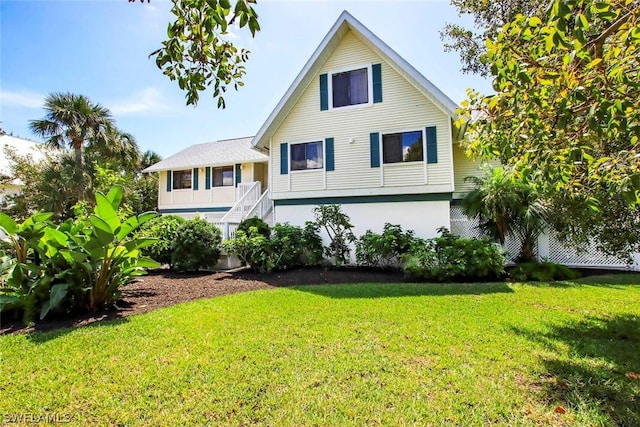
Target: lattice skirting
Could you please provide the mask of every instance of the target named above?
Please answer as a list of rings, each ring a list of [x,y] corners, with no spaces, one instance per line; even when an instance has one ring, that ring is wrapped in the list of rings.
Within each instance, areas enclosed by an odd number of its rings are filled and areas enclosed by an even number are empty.
[[[557,263],[575,267],[602,268],[627,269],[640,270],[640,266],[636,265],[632,266],[628,266],[624,261],[617,258],[606,255],[596,249],[594,243],[582,251],[577,251],[573,248],[565,245],[556,239],[553,235],[543,234],[538,240],[537,251],[538,255],[541,260],[548,260]],[[478,228],[478,223],[477,219],[470,219],[463,212],[461,206],[451,206],[451,233],[465,237],[474,238],[482,237],[483,235]],[[507,253],[508,262],[512,262],[519,252],[520,248],[519,242],[510,236],[505,243],[504,248]]]

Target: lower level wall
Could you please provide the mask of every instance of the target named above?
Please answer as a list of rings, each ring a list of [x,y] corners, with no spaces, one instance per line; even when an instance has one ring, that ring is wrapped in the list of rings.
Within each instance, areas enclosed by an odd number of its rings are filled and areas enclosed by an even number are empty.
[[[441,227],[450,228],[449,200],[427,201],[370,202],[361,201],[357,203],[334,203],[340,204],[344,213],[348,215],[353,226],[353,231],[356,237],[363,235],[368,229],[381,234],[385,223],[400,224],[403,230],[414,230],[416,236],[426,238],[438,236],[437,229]],[[279,205],[277,200],[275,204],[274,221],[281,223],[288,222],[293,225],[303,226],[306,221],[314,221],[313,209],[319,205],[310,200],[299,204]],[[323,229],[322,234],[324,241],[328,244],[328,237]],[[352,259],[354,254],[352,250]]]

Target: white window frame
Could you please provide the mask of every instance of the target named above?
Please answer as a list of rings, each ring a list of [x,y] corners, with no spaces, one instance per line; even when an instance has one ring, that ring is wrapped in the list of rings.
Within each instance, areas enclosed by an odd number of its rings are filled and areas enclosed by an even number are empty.
[[[373,87],[372,64],[364,64],[337,69],[334,69],[327,72],[328,88],[328,111],[337,110],[343,110],[354,109],[372,106],[373,104]],[[333,106],[333,88],[332,83],[334,74],[358,70],[363,68],[367,68],[368,92],[368,102],[366,103],[336,107]]]
[[[193,191],[194,176],[193,175],[193,169],[178,169],[174,170],[171,170],[172,186],[171,184],[172,190],[173,191]],[[190,186],[189,188],[176,188],[174,187],[176,182],[174,173],[176,172],[190,172],[191,175]]]
[[[403,129],[405,130],[384,131],[380,133],[380,159],[381,165],[384,165],[386,167],[394,167],[399,165],[403,165],[420,164],[421,162],[426,164],[426,133],[425,129]],[[422,161],[417,161],[385,163],[384,160],[384,135],[403,133],[410,133],[412,132],[420,132],[422,136],[422,142],[423,146],[422,149],[423,157]]]
[[[288,164],[289,174],[316,172],[325,171],[326,167],[326,155],[325,138],[319,138],[317,139],[311,139],[303,141],[291,142],[288,146]],[[322,161],[323,163],[322,168],[307,169],[299,170],[292,170],[292,146],[296,145],[314,143],[320,142],[322,147]]]

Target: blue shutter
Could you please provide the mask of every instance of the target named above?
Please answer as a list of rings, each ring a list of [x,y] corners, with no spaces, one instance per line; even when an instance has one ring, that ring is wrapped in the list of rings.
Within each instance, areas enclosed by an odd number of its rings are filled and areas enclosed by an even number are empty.
[[[328,78],[327,74],[320,74],[320,110],[323,111],[328,110]]]
[[[380,167],[380,156],[379,137],[379,133],[370,133],[370,153],[371,167],[376,168]]]
[[[235,181],[236,187],[241,181],[241,164],[235,164]]]
[[[427,159],[427,163],[438,163],[437,154],[437,146],[436,129],[435,125],[430,127],[426,127],[426,145]]]
[[[326,138],[325,140],[325,144],[326,166],[325,164],[326,171],[333,171],[335,170],[334,161],[334,138]]]
[[[170,192],[172,191],[172,171],[167,171],[166,192]]]
[[[280,146],[280,171],[281,175],[285,175],[288,174],[288,143],[281,143]]]
[[[199,184],[199,177],[198,168],[193,168],[193,190],[198,190]]]
[[[206,190],[210,190],[211,188],[211,169],[210,167],[206,167],[205,170],[205,188]]]
[[[381,64],[372,64],[372,72],[373,94],[373,102],[378,103],[382,102],[382,83],[381,68]]]

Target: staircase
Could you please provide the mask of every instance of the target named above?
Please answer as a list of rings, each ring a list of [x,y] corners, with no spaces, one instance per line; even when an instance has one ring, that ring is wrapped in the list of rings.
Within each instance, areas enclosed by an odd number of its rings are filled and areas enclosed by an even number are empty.
[[[261,183],[259,182],[242,183],[238,184],[237,190],[238,200],[234,206],[218,221],[214,223],[223,231],[223,240],[227,240],[234,237],[237,227],[242,220],[252,217],[257,217],[263,219],[267,219],[272,218],[273,203],[269,195],[268,189],[261,193]]]

